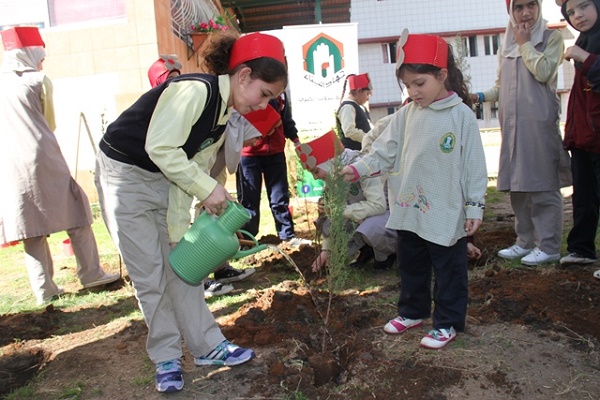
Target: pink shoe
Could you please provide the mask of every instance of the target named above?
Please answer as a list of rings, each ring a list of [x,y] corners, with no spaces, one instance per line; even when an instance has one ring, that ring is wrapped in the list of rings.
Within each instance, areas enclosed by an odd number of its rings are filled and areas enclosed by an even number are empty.
[[[422,319],[410,319],[399,316],[394,319],[390,320],[384,327],[383,329],[386,333],[391,334],[400,334],[411,328],[418,327],[422,325]]]

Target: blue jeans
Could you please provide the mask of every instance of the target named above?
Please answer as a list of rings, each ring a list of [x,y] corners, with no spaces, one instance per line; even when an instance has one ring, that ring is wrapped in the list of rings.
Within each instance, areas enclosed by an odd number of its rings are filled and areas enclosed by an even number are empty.
[[[273,216],[278,237],[283,240],[291,239],[295,236],[292,216],[289,210],[289,187],[285,154],[282,152],[266,156],[242,156],[236,174],[236,184],[238,201],[251,213],[251,220],[242,228],[255,236],[259,233],[261,191],[263,178],[269,201],[271,212]]]

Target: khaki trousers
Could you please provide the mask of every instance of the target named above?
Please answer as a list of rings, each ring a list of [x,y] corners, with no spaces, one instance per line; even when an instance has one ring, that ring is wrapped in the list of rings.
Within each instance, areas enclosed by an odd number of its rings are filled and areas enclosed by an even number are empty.
[[[100,151],[97,162],[96,181],[103,217],[110,233],[121,254],[134,287],[137,298],[148,329],[147,351],[151,360],[156,364],[183,356],[182,345],[183,338],[192,356],[198,357],[206,355],[225,339],[205,301],[203,285],[192,286],[179,279],[169,265],[168,256],[170,249],[166,217],[168,204],[169,182],[162,173],[155,173],[111,159]]]
[[[46,236],[23,239],[25,255],[25,260],[31,285],[38,303],[42,303],[58,293],[59,289],[53,280],[54,273],[53,262]],[[77,267],[77,275],[82,285],[85,285],[103,277],[105,273],[101,268],[96,241],[91,226],[84,226],[67,230],[76,259]]]
[[[517,239],[516,244],[526,249],[530,249],[537,247],[541,250],[550,255],[559,254],[562,240],[563,216],[563,200],[559,189],[555,191],[535,192],[510,192],[511,205],[515,214],[515,231],[517,235]]]

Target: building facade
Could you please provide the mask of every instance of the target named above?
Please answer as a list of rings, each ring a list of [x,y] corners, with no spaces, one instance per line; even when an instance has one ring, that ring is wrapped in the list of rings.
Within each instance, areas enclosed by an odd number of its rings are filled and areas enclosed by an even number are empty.
[[[504,32],[508,22],[508,17],[505,0],[430,0],[417,3],[399,0],[352,0],[351,21],[358,23],[360,73],[368,72],[373,82],[374,89],[370,102],[371,118],[375,120],[395,111],[403,101],[399,84],[395,78],[396,42],[402,30],[406,27],[410,33],[434,34],[444,37],[446,41],[452,45],[456,55],[463,59],[463,74],[469,79],[471,92],[484,91],[493,86],[497,77],[498,50],[504,38]],[[551,28],[561,29],[567,44],[572,43],[575,36],[562,18],[559,7],[551,0],[542,3],[542,13]],[[573,68],[571,63],[565,62],[559,69],[558,88],[561,98],[562,108],[566,109],[567,100],[573,77]],[[478,114],[479,124],[482,129],[499,127],[497,103],[485,103]]]

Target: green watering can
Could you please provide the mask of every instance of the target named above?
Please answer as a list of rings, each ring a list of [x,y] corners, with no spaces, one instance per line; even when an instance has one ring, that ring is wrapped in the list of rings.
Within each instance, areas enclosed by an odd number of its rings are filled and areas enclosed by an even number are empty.
[[[268,248],[263,244],[259,244],[252,234],[240,229],[252,218],[249,213],[240,203],[228,201],[228,206],[220,216],[209,215],[205,210],[199,215],[181,240],[170,253],[169,260],[172,268],[181,279],[191,285],[199,285],[212,272],[225,261],[245,257]],[[235,232],[241,232],[251,239],[254,246],[247,250],[240,250],[240,241]]]

